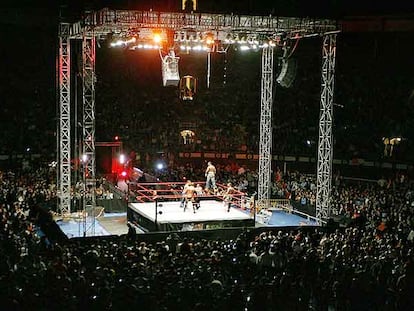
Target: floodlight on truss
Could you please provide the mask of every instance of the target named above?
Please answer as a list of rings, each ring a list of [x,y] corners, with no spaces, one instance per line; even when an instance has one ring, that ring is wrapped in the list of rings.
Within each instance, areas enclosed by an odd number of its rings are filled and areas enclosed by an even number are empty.
[[[136,37],[132,37],[128,38],[120,38],[115,41],[111,42],[110,45],[112,47],[125,47],[135,43],[137,41]]]
[[[207,52],[211,51],[211,47],[204,45],[199,44],[195,45],[185,44],[186,45],[182,44],[184,45],[180,45],[180,50],[183,51],[190,52],[188,51]]]
[[[163,39],[160,33],[158,32],[154,32],[153,35],[153,40],[155,44],[162,44],[160,43],[164,40]]]
[[[241,51],[247,51],[251,50],[256,51],[260,49],[269,47],[273,47],[277,45],[275,41],[268,37],[259,34],[239,33],[230,33],[221,41],[222,45],[229,46],[233,46],[237,49]]]
[[[190,51],[201,52],[209,52],[213,50],[214,46],[217,42],[217,39],[213,32],[208,32],[189,30],[185,30],[174,33],[174,43],[177,48],[183,52],[189,53]]]
[[[130,46],[129,49],[132,50],[138,50],[142,49],[147,50],[158,50],[162,48],[160,45],[154,44],[143,43],[145,42],[141,43],[140,43]]]
[[[127,47],[132,50],[139,49],[160,49],[167,41],[167,34],[165,30],[159,29],[149,29],[133,30],[133,29],[119,35],[110,45],[112,47]]]

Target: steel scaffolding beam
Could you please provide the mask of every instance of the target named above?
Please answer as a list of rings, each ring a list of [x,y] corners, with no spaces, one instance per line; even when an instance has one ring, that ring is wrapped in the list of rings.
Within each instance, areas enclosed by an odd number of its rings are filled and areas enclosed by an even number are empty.
[[[93,31],[96,37],[105,36],[109,33],[118,34],[139,30],[143,30],[142,34],[146,32],[152,28],[173,30],[175,32],[184,31],[207,31],[215,33],[219,40],[224,40],[227,33],[258,34],[275,35],[283,33],[289,37],[293,37],[299,34],[303,36],[325,33],[325,32],[337,30],[337,22],[333,20],[325,19],[285,17],[268,15],[262,16],[223,14],[168,12],[125,10],[113,10],[106,8],[99,11],[89,13],[84,15],[83,20],[73,24],[71,33],[73,37],[81,38],[85,31]]]
[[[83,232],[84,236],[95,234],[95,217],[94,213],[96,205],[96,201],[95,150],[95,83],[96,79],[95,74],[95,65],[96,53],[95,48],[96,44],[96,40],[94,36],[84,36],[82,43],[82,68],[83,90],[83,129],[82,152],[83,175],[84,195],[83,206],[84,228]],[[87,223],[87,216],[93,216],[89,219],[93,219],[89,227]]]
[[[71,212],[71,149],[70,104],[70,76],[71,72],[70,59],[70,24],[64,23],[60,23],[59,28],[58,82],[59,94],[59,123],[58,134],[59,138],[58,153],[58,180],[59,198],[58,211],[62,216]]]
[[[332,130],[333,116],[333,106],[334,86],[335,70],[336,48],[336,33],[332,33],[323,35],[322,60],[321,95],[320,108],[319,128],[318,151],[317,174],[316,216],[318,219],[327,220],[331,215],[331,184],[332,180],[333,138]]]
[[[273,92],[273,70],[274,50],[274,46],[269,46],[262,49],[262,68],[261,91],[261,102],[260,125],[259,159],[259,169],[258,176],[259,174],[258,187],[258,201],[257,203],[260,208],[268,208],[270,196],[271,177],[272,143],[272,114]]]

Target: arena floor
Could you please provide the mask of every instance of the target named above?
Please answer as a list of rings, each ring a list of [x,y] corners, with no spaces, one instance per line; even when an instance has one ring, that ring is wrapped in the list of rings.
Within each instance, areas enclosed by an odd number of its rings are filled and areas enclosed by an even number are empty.
[[[86,230],[84,230],[84,223],[74,219],[60,220],[57,223],[63,232],[70,238],[86,236],[96,236],[119,235],[126,234],[128,230],[127,224],[126,213],[105,213],[103,216],[96,218],[95,225],[95,234],[92,234],[93,230],[92,229],[93,224],[91,218],[88,218],[86,225]],[[256,222],[257,227],[267,226],[272,227],[283,227],[290,226],[294,227],[301,226],[309,226],[318,225],[314,222],[306,219],[297,215],[288,213],[280,210],[274,210],[267,223]],[[183,217],[193,217],[194,215],[191,209],[187,209],[186,213],[182,213]],[[231,217],[243,212],[236,210],[232,210],[228,216]],[[201,216],[202,209],[200,209],[198,216]],[[202,214],[207,214],[203,212]]]

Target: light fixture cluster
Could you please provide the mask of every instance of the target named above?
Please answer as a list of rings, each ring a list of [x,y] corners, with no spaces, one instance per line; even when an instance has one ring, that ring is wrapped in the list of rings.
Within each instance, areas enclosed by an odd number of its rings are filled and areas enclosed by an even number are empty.
[[[188,31],[184,31],[175,34],[174,38],[174,42],[178,45],[181,51],[191,52],[189,51],[206,52],[211,51],[213,46],[216,42],[216,39],[213,33],[207,32],[208,33],[200,32]]]
[[[180,46],[180,50],[183,51],[205,51],[207,52],[211,50],[211,48],[210,46],[197,44],[198,45],[183,44],[181,45]]]
[[[118,38],[109,44],[112,47],[126,47],[132,50],[139,49],[157,49],[155,50],[161,49],[163,45],[167,40],[166,33],[161,30],[157,29],[146,29],[139,32],[131,32],[122,35]]]
[[[142,43],[140,43],[129,47],[130,50],[142,49],[151,50],[158,50],[162,48],[160,45],[154,44]]]
[[[192,51],[199,52],[209,52],[215,50],[215,47],[220,46],[226,46],[233,45],[237,49],[241,51],[256,50],[277,45],[277,41],[271,40],[267,37],[243,33],[223,33],[215,35],[213,32],[199,32],[188,30],[186,31],[176,32],[174,35],[174,44],[182,51],[187,53]],[[151,50],[157,50],[162,49],[167,40],[166,34],[159,30],[152,30],[148,29],[143,33],[138,33],[134,35],[130,33],[123,38],[119,38],[111,43],[111,47],[126,47],[132,50],[142,49]]]
[[[115,41],[111,42],[110,45],[112,47],[126,47],[130,45],[135,43],[137,41],[136,37],[131,37],[129,38],[120,38]]]
[[[240,51],[256,50],[267,47],[272,46],[276,46],[275,42],[264,37],[262,38],[260,37],[247,34],[228,34],[224,40],[223,41],[224,44],[229,45],[235,45],[237,49],[242,50]]]
[[[260,50],[258,49],[275,46],[277,45],[274,42],[270,41],[268,42],[259,43],[257,42],[237,42],[236,44],[238,45],[238,49],[242,51],[255,50]]]

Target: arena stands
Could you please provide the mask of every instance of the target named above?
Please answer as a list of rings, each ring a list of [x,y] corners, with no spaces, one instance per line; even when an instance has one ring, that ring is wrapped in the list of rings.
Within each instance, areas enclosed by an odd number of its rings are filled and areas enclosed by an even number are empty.
[[[48,205],[54,194],[53,188],[47,180],[48,170],[22,173],[2,172],[1,177],[0,241],[2,249],[0,283],[1,307],[6,310],[37,309],[55,309],[76,310],[80,308],[107,310],[118,310],[135,307],[147,310],[386,310],[408,310],[414,306],[412,297],[413,259],[414,222],[413,211],[414,200],[412,180],[398,178],[382,185],[338,186],[335,195],[335,202],[343,213],[353,214],[347,227],[334,229],[327,227],[241,229],[232,233],[233,237],[225,238],[172,233],[151,235],[135,235],[133,231],[123,236],[100,237],[63,240],[51,238],[36,225],[35,207],[43,204]],[[292,173],[289,182],[304,187],[308,179]]]

